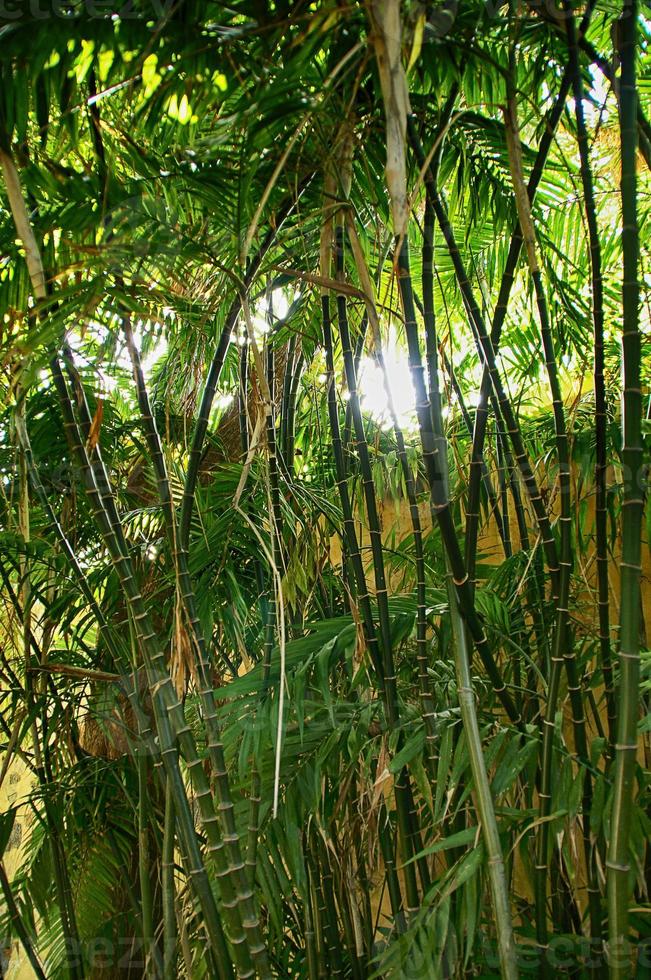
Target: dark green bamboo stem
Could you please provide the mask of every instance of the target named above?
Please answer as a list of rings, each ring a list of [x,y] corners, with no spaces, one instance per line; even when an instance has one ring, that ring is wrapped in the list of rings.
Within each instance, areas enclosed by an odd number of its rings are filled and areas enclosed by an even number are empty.
[[[171,784],[166,780],[165,789],[163,839],[161,862],[163,929],[163,980],[174,980],[177,976],[177,938],[176,905],[175,860],[175,812],[174,801]]]
[[[595,470],[596,504],[595,509],[599,631],[601,662],[605,691],[610,742],[615,740],[615,712],[610,641],[606,481],[607,461],[607,409],[604,376],[604,336],[603,287],[601,253],[588,141],[583,105],[583,87],[571,0],[566,0],[567,36],[570,69],[572,77],[578,142],[588,231],[592,288],[593,323],[596,463]],[[590,813],[592,802],[592,790],[590,772],[586,767],[583,804],[584,836],[592,932],[595,938],[601,939],[600,892],[595,864],[595,852],[590,839]],[[586,738],[582,735],[581,746],[585,754],[584,761],[588,766]]]
[[[290,476],[293,474],[295,454],[296,420],[296,411],[299,385],[305,364],[305,356],[301,350],[294,362],[291,385],[287,405],[287,413],[285,421],[285,445],[283,458],[285,462],[285,467]]]
[[[314,908],[316,921],[318,925],[318,935],[320,959],[320,974],[324,977],[330,977],[333,969],[331,961],[329,936],[330,924],[322,882],[322,875],[318,860],[314,839],[314,830],[310,835],[310,843],[308,847],[307,856],[310,868],[310,880],[314,896]]]
[[[269,519],[269,551],[274,568],[282,575],[283,565],[282,536],[283,524],[281,505],[274,408],[275,388],[274,350],[271,342],[273,334],[273,312],[270,298],[268,310],[269,335],[265,369],[268,399],[265,399],[267,458],[271,504]],[[255,880],[259,831],[261,796],[261,778],[257,763],[259,747],[255,741],[251,764],[251,784],[247,830],[248,838],[246,856],[247,873],[251,886]],[[271,660],[278,617],[274,580],[274,569],[272,569],[271,585],[268,590],[264,628],[263,675],[259,702],[260,708],[265,703],[269,690]]]
[[[406,923],[400,884],[396,868],[394,844],[394,838],[390,822],[390,816],[383,800],[378,810],[378,834],[390,904],[396,929],[399,935],[405,932]]]
[[[478,496],[483,458],[483,447],[488,419],[488,406],[491,387],[491,376],[487,365],[485,365],[480,389],[480,395],[476,411],[468,495],[469,522],[466,531],[467,547],[471,553],[475,553],[478,528]],[[519,259],[523,241],[519,224],[517,222],[512,235],[491,327],[490,339],[494,348],[498,346]],[[529,198],[533,200],[541,178],[556,128],[563,112],[571,84],[569,72],[563,78],[556,101],[547,118],[545,129],[530,176],[528,186]],[[409,137],[420,165],[424,163],[424,155],[413,121],[409,121]],[[427,176],[427,186],[437,190],[433,176]],[[458,270],[462,278],[467,281],[464,271]],[[456,244],[453,249],[458,257]]]
[[[436,188],[426,176],[427,184],[431,191],[434,210],[454,266],[458,284],[479,344],[485,367],[488,371],[492,388],[502,413],[513,448],[514,454],[530,499],[537,520],[546,557],[554,595],[558,593],[559,567],[555,541],[545,506],[525,448],[520,428],[505,388],[497,365],[495,351],[476,300],[457,245],[444,205]],[[417,159],[425,160],[411,120],[412,144],[417,148]]]
[[[511,53],[511,68],[507,82],[508,104],[504,111],[506,136],[517,208],[531,276],[534,286],[546,369],[552,400],[559,474],[560,510],[560,585],[562,594],[568,597],[572,562],[572,512],[569,445],[563,401],[546,296],[538,256],[538,243],[523,175],[515,90],[515,46]],[[565,636],[562,648],[563,662],[567,672],[577,755],[585,768],[584,777],[583,838],[586,863],[591,931],[593,937],[598,938],[601,932],[601,915],[595,865],[590,835],[590,815],[592,792],[583,698],[573,647],[571,631],[567,627],[569,612],[566,602],[561,602],[557,609],[557,629]],[[557,704],[550,699],[547,705],[542,753],[546,764],[551,766],[554,726]],[[539,855],[547,854],[546,841],[549,835],[547,816],[551,802],[545,793],[541,798],[541,835],[545,840]],[[553,673],[563,668],[557,656],[552,660],[549,690],[556,695],[559,685]],[[551,789],[551,774],[541,773],[541,784]],[[539,865],[538,872],[541,876],[545,873]]]
[[[174,517],[170,486],[163,451],[150,404],[138,351],[134,341],[129,320],[124,318],[125,335],[132,363],[142,419],[155,472],[169,540],[174,554],[181,595],[192,631],[196,652],[199,680],[199,691],[208,738],[208,749],[213,767],[223,834],[218,836],[218,827],[212,822],[214,837],[213,844],[221,856],[222,846],[228,855],[229,869],[221,880],[225,903],[235,903],[242,926],[247,922],[252,957],[261,959],[261,967],[265,968],[266,955],[257,952],[263,945],[252,900],[254,896],[243,872],[243,866],[222,742],[217,715],[217,706],[212,683],[210,667],[205,641],[196,610],[196,602],[190,578],[186,553],[177,547],[177,531]]]
[[[489,860],[489,872],[502,976],[511,980],[516,980],[518,973],[502,851],[483,752],[473,692],[466,627],[458,606],[459,581],[446,546],[448,596],[455,652],[455,662],[460,709],[469,752],[477,808],[482,824],[482,831]],[[398,263],[399,284],[407,334],[423,454],[431,457],[427,468],[431,488],[433,517],[439,515],[449,509],[447,482],[447,449],[443,432],[440,398],[431,406],[425,384],[417,331],[409,262],[408,243],[405,235],[400,248]],[[427,321],[430,332],[436,331],[433,316],[429,314]],[[457,544],[454,560],[463,564]],[[430,349],[437,349],[436,341],[431,339]],[[427,302],[424,298],[424,307],[427,312]],[[437,366],[431,365],[430,372]]]
[[[294,420],[291,403],[291,396],[296,371],[295,367],[297,335],[292,332],[287,348],[287,356],[283,381],[280,411],[279,443],[280,453],[284,462],[285,469],[290,473],[292,467],[287,457],[288,449],[288,441],[293,443],[294,433]]]
[[[88,497],[98,526],[120,579],[145,664],[154,710],[156,726],[167,777],[173,787],[176,808],[190,875],[203,911],[207,931],[212,943],[218,951],[222,977],[231,977],[230,958],[214,896],[206,873],[180,768],[176,738],[182,738],[189,772],[196,789],[204,823],[209,828],[214,824],[215,818],[212,800],[192,737],[171,684],[162,649],[158,645],[145,608],[126,549],[117,513],[110,513],[105,502],[109,498],[99,490],[96,474],[102,470],[101,458],[92,466],[77,424],[63,373],[55,360],[53,364],[53,379],[59,395],[69,442],[74,448]],[[106,474],[102,473],[102,482],[106,482]]]
[[[592,42],[586,37],[583,25],[578,38],[578,45],[592,64],[596,65],[603,76],[611,85],[621,106],[621,91],[616,68],[612,60],[600,54]],[[636,90],[635,97],[636,127],[637,131],[636,136],[640,152],[644,158],[647,167],[651,168],[651,126],[645,114]],[[535,3],[536,12],[557,28],[560,37],[567,38],[566,22],[561,10],[546,4]],[[534,6],[534,0],[527,0],[530,6]],[[594,8],[594,2],[590,2],[590,8]]]
[[[439,526],[444,547],[450,561],[459,603],[474,644],[499,698],[510,720],[516,724],[520,724],[519,714],[505,685],[491,651],[482,625],[476,612],[447,494],[446,477],[443,468],[443,456],[441,452],[441,437],[434,432],[419,342],[414,300],[406,248],[404,243],[398,257],[399,284],[404,313],[410,366],[416,398],[416,406],[424,463],[430,490],[430,507],[433,519]]]
[[[396,724],[399,713],[395,669],[393,659],[388,594],[385,572],[382,538],[368,445],[365,434],[350,340],[345,296],[337,295],[337,301],[339,330],[353,424],[360,465],[373,563],[373,571],[375,579],[375,596],[378,608],[380,647],[383,659],[384,680],[390,724]]]
[[[368,876],[364,837],[359,822],[358,806],[359,794],[359,780],[354,772],[350,784],[350,791],[348,795],[347,808],[349,827],[354,828],[352,834],[354,854],[354,875],[359,887],[360,901],[362,905],[361,924],[364,946],[364,955],[367,962],[371,955],[373,946],[373,936],[371,898],[371,892],[372,886]],[[350,898],[351,904],[357,901],[356,895],[351,891]],[[359,832],[355,834],[355,828],[359,828]]]
[[[604,330],[603,285],[601,252],[587,130],[583,106],[584,93],[575,27],[571,3],[565,2],[567,21],[566,25],[570,72],[572,77],[578,144],[588,232],[591,275],[594,351],[595,445],[596,458],[595,473],[595,519],[596,541],[595,549],[598,591],[599,640],[604,683],[610,742],[615,742],[615,711],[610,630],[608,564],[607,503],[606,476],[608,463],[607,454],[607,405],[604,372]]]
[[[141,753],[138,757],[138,859],[140,890],[140,900],[142,923],[142,938],[145,954],[145,968],[144,973],[146,977],[155,976],[154,967],[156,959],[154,933],[152,893],[150,874],[149,821],[149,803],[150,789],[148,785],[148,774],[149,770],[147,757]]]
[[[307,883],[306,893],[303,903],[304,927],[304,939],[306,952],[307,970],[307,980],[319,980],[319,956],[317,944],[317,938],[312,907],[312,897],[314,893],[310,873],[309,864],[305,861],[305,875]],[[301,840],[302,848],[302,853],[305,854],[306,846],[305,834]]]
[[[349,493],[340,429],[339,410],[336,397],[333,342],[328,295],[325,291],[322,296],[322,317],[324,346],[326,358],[328,408],[337,486],[343,513],[344,537],[348,558],[352,567],[356,593],[355,597],[360,608],[362,623],[376,682],[384,695],[384,660],[380,653],[371,607],[369,592],[361,556]],[[396,870],[390,831],[387,816],[383,822],[381,813],[378,818],[379,833],[392,910],[397,929],[401,934],[405,926],[402,893]]]
[[[431,342],[426,332],[426,357],[427,363],[437,363],[440,354],[442,366],[451,383],[455,398],[459,406],[467,430],[472,440],[474,426],[453,366],[441,345],[435,357],[430,349]],[[488,499],[490,512],[494,518],[503,547],[504,545],[504,531],[502,514],[496,491],[493,485],[488,467],[482,455],[481,464],[481,479]],[[431,405],[435,389],[431,381],[431,372],[428,367],[428,394]],[[414,298],[415,304],[424,320],[424,308],[414,290]],[[422,267],[425,271],[425,262]],[[427,274],[424,270],[423,275]]]
[[[500,376],[491,339],[488,335],[459,252],[454,235],[432,175],[429,171],[426,175],[426,185],[430,193],[435,214],[445,238],[454,267],[457,279],[484,364],[485,372],[483,383],[492,388],[505,421],[519,468],[537,518],[552,580],[553,592],[558,588],[558,563],[554,538],[544,504],[526,453],[520,430]],[[477,458],[477,446],[483,446],[487,416],[486,409],[484,421],[480,423],[481,396],[477,411],[473,444],[473,458]],[[415,129],[414,120],[409,119],[410,139],[420,165],[424,164],[424,154]],[[513,279],[521,244],[521,234],[517,249],[512,247],[514,256],[511,267],[507,259],[507,267]],[[480,468],[476,467],[474,479],[479,480],[481,476]],[[478,429],[481,423],[483,430],[480,441]],[[502,319],[506,311],[505,298]],[[499,298],[496,313],[501,307]]]
[[[239,293],[229,309],[207,377],[191,445],[179,521],[179,551],[187,552],[190,536],[190,526],[204,440],[221,370],[230,344],[230,336],[234,328],[241,310],[241,301]]]
[[[322,298],[322,315],[323,337],[326,363],[328,408],[337,487],[341,503],[343,519],[343,536],[349,561],[352,567],[356,593],[355,599],[359,605],[367,644],[377,683],[380,690],[384,690],[384,672],[379,650],[364,567],[362,562],[347,481],[340,427],[335,381],[333,342],[328,295],[324,294]]]
[[[241,347],[239,359],[239,373],[238,406],[239,421],[240,441],[243,459],[245,459],[249,444],[248,421],[248,403],[249,383],[248,360],[248,337],[245,332],[244,341]]]
[[[333,876],[327,851],[319,831],[315,830],[313,835],[314,841],[314,846],[313,850],[317,872],[319,876],[319,889],[321,897],[321,915],[324,926],[324,940],[328,953],[328,958],[330,965],[330,977],[344,979],[344,967],[339,930],[337,910],[333,885]]]
[[[475,466],[470,475],[469,499],[473,502],[469,506],[473,516],[466,530],[466,540],[470,541],[469,548],[473,551],[478,529],[474,516],[477,509],[474,504],[478,491],[480,478],[477,472],[479,461],[483,459],[483,447],[488,419],[488,403],[491,387],[490,372],[484,367],[475,419],[472,456]],[[541,179],[556,129],[563,113],[571,86],[571,75],[569,71],[564,74],[554,105],[546,117],[544,130],[529,178],[527,192],[532,203]],[[493,346],[497,350],[522,247],[523,240],[519,222],[516,222],[512,235],[491,325],[491,339]],[[580,26],[580,35],[585,34],[596,0],[589,0]]]
[[[358,376],[362,356],[368,327],[368,317],[365,313],[361,323],[359,333],[355,342],[354,359],[354,363],[356,375]],[[352,437],[352,415],[350,403],[347,402],[345,412],[345,418],[342,439],[345,455],[347,456]]]
[[[315,936],[314,949],[316,972],[316,980],[327,980],[328,976],[327,950],[323,947],[324,925],[322,921],[320,904],[321,900],[318,877],[315,871],[313,859],[309,845],[304,844],[304,852],[306,859],[308,882],[308,892],[310,905],[311,919]]]
[[[268,318],[269,327],[266,363],[266,376],[269,402],[265,404],[266,424],[267,455],[272,511],[270,515],[273,526],[271,536],[271,552],[273,560],[278,570],[282,572],[284,565],[283,545],[282,543],[283,527],[276,432],[275,403],[275,356],[272,342],[273,338],[273,312],[270,299],[269,303]]]
[[[429,665],[427,631],[427,606],[426,573],[421,522],[414,480],[408,458],[403,434],[395,411],[390,380],[382,352],[376,350],[376,358],[383,374],[384,384],[406,490],[413,536],[416,579],[416,658],[418,669],[419,695],[421,704],[421,714],[425,728],[425,757],[429,778],[433,782],[436,778],[437,754],[436,709],[432,696],[429,675]]]
[[[609,844],[607,853],[608,941],[610,976],[614,980],[631,975],[628,911],[630,898],[630,831],[633,808],[635,763],[637,750],[637,726],[639,713],[641,536],[643,513],[644,462],[642,436],[642,395],[640,386],[641,338],[639,319],[639,237],[637,207],[637,181],[636,70],[638,6],[636,0],[625,0],[619,24],[621,77],[620,84],[621,183],[623,272],[622,287],[622,360],[623,364],[622,465],[624,487],[621,524],[622,535],[619,676],[616,704],[617,712],[617,739],[615,745],[614,780]]]
[[[496,438],[497,476],[501,506],[501,510],[503,517],[503,531],[504,535],[503,542],[506,558],[511,557],[513,553],[510,522],[508,509],[509,505],[508,500],[508,487],[509,483],[508,474],[509,473],[504,451],[505,435],[502,431],[497,431]]]
[[[382,536],[369,451],[361,409],[348,321],[346,296],[340,292],[337,296],[338,323],[357,451],[360,466],[372,557],[379,626],[380,650],[383,662],[384,689],[388,723],[394,730],[400,725],[400,715],[395,664],[392,646],[390,618]],[[410,816],[408,773],[404,769],[395,780],[397,814],[406,861],[411,857],[414,830]],[[418,891],[414,866],[410,863],[404,866],[408,911],[416,910],[419,905]],[[344,267],[344,229],[339,223],[336,232],[336,246],[335,250],[337,278],[343,281]],[[423,849],[418,847],[416,853]]]

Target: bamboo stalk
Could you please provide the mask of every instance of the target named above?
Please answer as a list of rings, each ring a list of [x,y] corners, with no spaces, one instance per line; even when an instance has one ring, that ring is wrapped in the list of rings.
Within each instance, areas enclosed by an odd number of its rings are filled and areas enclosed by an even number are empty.
[[[588,230],[592,291],[594,354],[595,438],[596,444],[595,487],[596,560],[598,587],[598,609],[601,662],[605,691],[610,744],[615,741],[615,711],[610,639],[607,521],[607,496],[606,483],[607,461],[607,408],[604,375],[604,331],[603,286],[601,252],[587,133],[583,105],[583,87],[571,0],[566,0],[568,54],[572,78],[582,181]],[[601,919],[594,920],[600,909],[600,895],[595,865],[594,847],[586,840],[586,858],[593,935],[601,939]],[[584,833],[589,838],[591,798],[590,776],[586,768],[583,810],[588,823]]]
[[[473,554],[476,549],[476,539],[478,531],[478,492],[481,476],[480,470],[483,459],[483,447],[488,419],[488,402],[491,389],[490,371],[485,364],[482,377],[479,400],[476,411],[469,486],[468,521],[466,537],[468,551]],[[512,235],[491,325],[490,337],[493,347],[497,349],[512,287],[515,280],[515,274],[523,243],[519,222],[516,222]],[[554,105],[547,118],[545,129],[529,179],[528,188],[529,199],[533,200],[544,169],[555,131],[562,114],[571,83],[570,75],[565,73]],[[421,165],[424,160],[424,154],[418,138],[413,120],[409,120],[408,129],[411,144]],[[435,180],[431,170],[426,175],[426,187],[436,189]],[[463,272],[461,278],[467,278]]]
[[[463,615],[479,655],[505,711],[512,722],[519,726],[520,720],[518,712],[507,689],[489,646],[485,632],[475,609],[470,586],[452,516],[446,486],[446,476],[442,467],[441,441],[442,435],[434,432],[431,410],[425,381],[417,328],[414,298],[408,263],[408,256],[403,246],[398,256],[399,283],[405,319],[405,327],[409,356],[409,362],[416,398],[416,406],[424,463],[430,490],[430,509],[433,519],[439,526],[444,547],[450,561],[457,595]]]
[[[392,647],[390,619],[382,537],[369,452],[360,403],[348,322],[346,296],[341,293],[337,294],[338,323],[357,451],[359,459],[373,562],[373,571],[375,583],[375,595],[378,611],[380,651],[383,662],[384,691],[388,722],[392,728],[399,728],[400,716],[395,665]],[[413,831],[410,827],[409,776],[404,768],[395,783],[397,813],[405,859],[411,858]],[[408,912],[416,910],[419,904],[418,891],[414,866],[410,863],[405,865],[405,877]],[[336,230],[336,277],[343,279],[344,258],[343,253],[344,227],[340,223]],[[417,847],[412,853],[419,853],[423,847]]]
[[[608,567],[607,500],[606,480],[607,466],[607,405],[604,372],[604,321],[602,264],[592,171],[590,162],[588,137],[583,104],[583,86],[575,27],[571,3],[566,2],[569,67],[572,76],[578,144],[588,232],[591,275],[594,351],[595,442],[596,446],[595,483],[596,498],[595,506],[596,554],[600,654],[605,692],[610,742],[614,744],[616,727],[610,631]]]
[[[247,922],[246,931],[252,954],[262,970],[266,969],[266,956],[253,903],[250,884],[243,873],[243,866],[217,714],[217,706],[211,681],[209,660],[205,640],[196,609],[196,601],[190,577],[186,551],[178,547],[178,533],[175,522],[170,486],[161,443],[153,416],[138,352],[134,340],[129,319],[125,317],[124,328],[133,369],[141,414],[154,467],[169,540],[175,559],[179,589],[193,635],[199,679],[199,691],[208,738],[208,748],[215,776],[223,834],[218,836],[218,827],[213,823],[214,839],[212,843],[220,863],[222,846],[229,857],[229,865],[220,880],[225,902],[234,903],[242,926]]]
[[[286,471],[292,473],[293,463],[288,460],[288,443],[293,443],[294,435],[294,423],[292,399],[292,393],[296,371],[295,359],[297,360],[296,354],[297,334],[292,332],[287,349],[287,356],[283,381],[281,402],[279,416],[280,420],[279,439],[280,451]]]
[[[637,182],[636,69],[638,0],[625,0],[619,24],[621,77],[620,82],[620,122],[623,278],[622,283],[622,360],[623,364],[622,459],[624,490],[621,524],[622,541],[619,682],[617,693],[617,739],[615,745],[614,778],[609,846],[607,854],[608,944],[610,975],[613,980],[629,976],[631,968],[628,911],[630,896],[630,830],[633,805],[638,716],[639,712],[641,535],[643,512],[644,460],[642,438],[642,396],[640,388],[641,338],[639,319],[639,235],[637,211]]]
[[[166,666],[164,654],[157,641],[135,579],[115,502],[98,445],[90,461],[80,437],[75,432],[77,423],[69,405],[68,428],[80,454],[82,468],[86,465],[90,479],[86,491],[99,496],[109,528],[107,543],[120,577],[142,647],[149,655],[145,660],[150,686],[164,695],[163,718],[170,716],[172,723],[170,734],[175,733],[179,738],[195,789],[203,822],[209,837],[209,851],[214,858],[221,887],[239,969],[246,976],[248,954],[265,964],[266,954],[252,902],[252,894],[243,874],[243,865],[235,823],[217,717],[217,707],[208,672],[207,656],[199,656],[200,680],[199,693],[203,701],[208,747],[219,798],[219,818],[215,813],[211,790],[197,754],[196,746]],[[75,384],[79,409],[85,432],[90,428],[90,417],[82,387],[70,358],[67,365]],[[61,380],[54,376],[63,402],[67,393],[61,387]],[[182,591],[183,602],[190,605],[190,597]],[[224,828],[223,840],[218,826],[221,822]],[[178,566],[182,575],[183,557]],[[248,934],[246,948],[241,945]]]
[[[333,877],[328,854],[318,829],[313,830],[315,866],[319,877],[318,888],[321,900],[321,914],[324,925],[324,940],[327,950],[331,977],[344,979],[344,968],[339,931],[337,910],[333,885]]]
[[[204,866],[180,769],[176,741],[177,736],[182,744],[206,828],[213,840],[211,849],[219,852],[219,841],[214,836],[215,815],[210,792],[183,710],[174,693],[162,650],[158,646],[128,556],[120,521],[110,489],[107,476],[97,446],[91,463],[75,417],[65,378],[56,357],[52,361],[53,380],[61,403],[67,437],[79,464],[93,513],[119,576],[145,662],[153,703],[163,762],[173,786],[180,830],[183,836],[191,879],[204,912],[206,927],[212,943],[219,950],[220,980],[227,980],[232,975],[229,955],[219,915]],[[35,291],[43,298],[45,280],[40,255],[29,221],[17,173],[12,158],[2,151],[1,158],[16,228],[30,257],[30,273]],[[89,414],[69,353],[66,361],[76,387],[82,414],[82,426],[89,428]],[[241,943],[235,943],[234,952],[240,960],[240,976],[251,976],[248,956],[241,957]]]
[[[57,900],[62,929],[65,940],[67,964],[72,978],[84,978],[85,971],[72,893],[68,863],[61,837],[61,829],[52,805],[52,791],[56,789],[49,763],[49,739],[47,729],[47,717],[44,705],[39,709],[43,694],[37,687],[40,683],[40,674],[33,669],[32,654],[36,651],[39,667],[44,664],[44,654],[34,641],[32,609],[33,599],[27,551],[31,535],[28,464],[19,436],[18,455],[18,530],[24,546],[19,557],[19,601],[23,647],[24,689],[28,715],[32,718],[30,729],[36,774],[43,796],[43,805],[48,833]],[[8,191],[12,195],[20,191],[17,175],[11,159],[0,150],[0,159]],[[25,432],[25,394],[19,383],[14,414],[19,431]],[[32,271],[39,261],[38,247],[32,232],[32,243],[26,248]],[[35,289],[45,290],[45,275],[35,283]],[[41,732],[36,719],[40,709]]]
[[[308,980],[319,980],[319,959],[316,936],[314,918],[312,911],[312,897],[315,891],[311,886],[311,879],[309,865],[306,865],[307,891],[303,904],[304,920],[305,920],[304,933],[307,967]],[[305,854],[305,839],[303,836],[302,843],[302,850]]]
[[[174,853],[175,847],[175,814],[174,801],[171,784],[166,780],[165,788],[163,841],[161,861],[162,900],[163,922],[163,980],[174,980],[177,976],[177,937],[176,904],[175,863]]]
[[[473,422],[452,364],[441,345],[437,352],[432,351],[430,338],[432,331],[426,331],[426,361],[428,365],[433,364],[438,365],[438,358],[439,354],[445,373],[450,381],[455,398],[458,404],[467,430],[472,440],[473,434]],[[482,454],[481,461],[481,479],[488,499],[490,512],[495,521],[503,548],[505,539],[504,523],[496,491],[493,485],[489,470]],[[438,389],[438,384],[434,387],[431,380],[432,371],[428,366],[428,396],[431,405],[435,393]],[[414,302],[424,321],[425,317],[424,306],[414,290]],[[423,276],[427,275],[427,266],[423,259]],[[427,220],[424,225],[424,238],[427,233]]]
[[[322,296],[322,311],[323,339],[326,357],[328,409],[337,486],[343,513],[343,529],[348,558],[352,567],[356,592],[356,599],[360,607],[364,633],[375,677],[382,693],[384,693],[384,664],[379,650],[364,567],[361,558],[348,488],[340,430],[339,414],[334,383],[335,378],[332,334],[328,294],[324,288]],[[378,818],[378,828],[393,916],[398,932],[403,933],[405,926],[402,892],[396,871],[389,831],[380,814]]]
[[[270,342],[267,351],[266,376],[266,389],[263,397],[266,422],[265,430],[269,484],[269,493],[271,501],[269,528],[269,550],[272,566],[272,583],[267,592],[264,623],[263,675],[259,701],[260,708],[268,696],[271,664],[277,621],[275,575],[283,567],[282,536],[283,523],[282,519],[274,411],[275,387],[274,352]],[[248,877],[251,884],[255,881],[258,842],[260,827],[261,778],[257,763],[258,742],[254,739],[251,763],[251,784],[247,830],[248,836],[246,859]],[[270,297],[267,311],[270,341],[273,329],[273,312]],[[279,684],[283,684],[284,679],[280,677]]]
[[[603,76],[611,85],[621,108],[621,90],[615,65],[610,59],[600,54],[592,42],[587,38],[583,30],[579,33],[578,44],[581,50],[585,53],[592,64],[596,65]],[[651,125],[645,114],[636,90],[635,97],[636,126],[637,130],[636,137],[640,151],[648,168],[651,168]],[[536,4],[536,12],[557,28],[560,36],[566,38],[566,30],[565,17],[561,16],[561,11],[550,7]],[[528,0],[529,5],[533,7],[533,0]],[[590,1],[590,8],[594,7],[594,2]]]
[[[527,189],[529,200],[533,203],[557,126],[562,116],[571,87],[571,72],[565,71],[553,106],[546,118],[544,131],[529,178]],[[517,220],[512,235],[493,316],[490,335],[493,346],[497,350],[519,259],[523,242],[522,232]],[[475,419],[472,458],[475,462],[475,470],[471,469],[470,478],[469,497],[473,502],[478,492],[479,475],[476,471],[479,460],[483,459],[483,447],[488,419],[488,402],[491,386],[489,371],[484,367]],[[471,506],[471,520],[466,530],[466,540],[471,542],[468,548],[473,551],[478,528],[474,518],[476,508]],[[578,34],[582,37],[587,29],[596,0],[588,0]]]
[[[466,626],[458,605],[458,581],[448,552],[446,559],[446,579],[455,653],[455,664],[460,710],[470,757],[476,804],[482,827],[482,833],[489,858],[488,871],[492,895],[502,977],[514,980],[518,977],[513,932],[503,857],[492,798],[484,759],[472,685],[470,652],[468,648]],[[409,263],[408,241],[405,235],[399,253],[399,284],[408,338],[423,454],[428,450],[433,457],[432,447],[435,439],[438,458],[430,463],[429,472],[434,510],[437,515],[449,506],[447,483],[447,451],[443,430],[440,400],[430,406],[424,382],[424,375],[415,321],[415,313]],[[434,326],[432,317],[427,317],[430,331]],[[436,349],[435,342],[430,344],[430,349]]]
[[[558,592],[559,567],[555,541],[542,497],[526,451],[520,428],[503,383],[496,359],[495,351],[476,300],[455,239],[445,208],[438,192],[430,179],[425,177],[431,190],[434,209],[440,227],[446,241],[457,279],[469,316],[470,324],[474,331],[485,367],[488,371],[492,388],[502,413],[513,448],[514,455],[528,493],[537,520],[546,557],[554,595]],[[415,146],[419,146],[415,131],[412,140]]]
[[[427,633],[427,605],[426,572],[423,543],[422,528],[415,485],[408,458],[403,434],[395,410],[389,377],[381,348],[376,353],[376,358],[382,372],[389,411],[391,416],[407,496],[414,543],[414,553],[416,577],[416,659],[418,668],[419,695],[421,703],[421,714],[425,728],[425,757],[430,781],[435,781],[436,776],[437,756],[436,707],[433,701],[428,673],[429,663]]]
[[[73,548],[51,505],[44,488],[34,459],[27,429],[22,418],[16,417],[16,425],[17,433],[27,465],[30,480],[62,546],[65,557],[84,596],[100,628],[102,637],[117,664],[128,672],[130,668],[124,649],[120,646],[108,624],[74,552]],[[153,759],[158,753],[151,729],[151,722],[146,713],[141,702],[136,684],[125,683],[124,676],[106,672],[90,671],[69,666],[52,664],[43,666],[38,669],[96,680],[113,681],[119,683],[129,699],[130,706],[138,723],[139,735],[146,745],[146,750]]]
[[[538,887],[540,898],[550,873],[546,864],[549,838],[549,815],[551,811],[551,772],[557,703],[560,681],[556,675],[566,666],[577,753],[584,768],[583,840],[587,871],[591,932],[597,939],[601,931],[600,904],[590,835],[591,783],[582,693],[578,677],[569,622],[569,599],[572,564],[572,515],[569,447],[563,402],[546,297],[538,255],[538,247],[530,205],[522,173],[520,140],[513,78],[515,69],[513,49],[511,71],[507,82],[508,102],[504,111],[506,138],[517,209],[531,277],[534,284],[546,368],[552,400],[559,474],[560,510],[560,590],[561,600],[558,604],[556,629],[563,641],[555,643],[551,663],[548,698],[543,731],[542,759],[549,770],[541,772],[540,808],[540,843],[536,870],[539,880]],[[538,934],[541,943],[544,927],[544,901],[538,908]]]
[[[382,801],[378,812],[378,834],[384,867],[386,881],[394,922],[399,936],[405,932],[407,925],[403,905],[400,883],[397,872],[394,847],[389,814],[384,801]]]
[[[142,937],[145,953],[145,966],[144,973],[145,977],[154,977],[154,964],[156,959],[154,933],[152,896],[150,873],[149,822],[149,794],[147,757],[141,753],[138,757],[138,860],[140,891],[140,901],[142,921]]]
[[[96,474],[102,463],[91,466],[74,415],[63,372],[55,364],[54,379],[64,413],[64,421],[71,443],[75,449],[87,492],[96,520],[119,576],[144,660],[153,703],[156,726],[167,776],[174,788],[174,797],[190,875],[205,917],[205,924],[212,943],[219,952],[220,972],[225,979],[231,976],[230,959],[218,911],[203,861],[180,768],[176,738],[182,739],[190,776],[195,786],[203,822],[209,832],[214,826],[215,817],[210,793],[192,737],[165,666],[163,650],[158,647],[129,559],[124,552],[125,548],[120,523],[116,525],[105,504],[106,495],[100,494]],[[234,936],[239,934],[233,922]],[[246,967],[241,965],[245,976]]]

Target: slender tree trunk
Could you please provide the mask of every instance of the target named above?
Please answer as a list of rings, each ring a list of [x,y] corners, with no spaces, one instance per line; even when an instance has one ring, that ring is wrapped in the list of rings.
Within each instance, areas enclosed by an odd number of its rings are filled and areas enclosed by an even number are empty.
[[[630,835],[639,709],[641,532],[642,528],[644,468],[641,426],[642,406],[640,383],[641,337],[639,323],[639,239],[637,209],[637,181],[636,68],[638,7],[636,0],[625,0],[622,17],[619,22],[621,75],[620,90],[621,178],[623,275],[622,289],[623,309],[622,353],[623,367],[622,461],[624,492],[622,509],[621,606],[619,663],[620,667],[617,695],[617,729],[610,837],[607,858],[610,975],[615,980],[629,976],[631,968],[628,911],[631,890]]]

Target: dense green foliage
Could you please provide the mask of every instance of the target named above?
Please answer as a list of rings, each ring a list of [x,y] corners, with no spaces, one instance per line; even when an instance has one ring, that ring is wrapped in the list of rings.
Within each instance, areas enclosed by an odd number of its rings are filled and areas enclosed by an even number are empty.
[[[130,2],[87,4],[31,3],[0,11],[0,367],[0,660],[3,793],[13,772],[29,774],[28,796],[10,800],[0,820],[1,931],[41,977],[266,978],[623,977],[651,970],[648,704],[651,664],[646,646],[642,573],[649,400],[649,248],[651,137],[651,23],[634,0],[586,4],[411,2]]]

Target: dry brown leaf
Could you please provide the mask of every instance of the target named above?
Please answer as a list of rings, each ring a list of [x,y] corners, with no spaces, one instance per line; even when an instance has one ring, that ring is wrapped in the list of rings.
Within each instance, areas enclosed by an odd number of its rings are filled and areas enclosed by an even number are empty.
[[[104,404],[103,399],[99,398],[97,404],[96,410],[91,424],[87,442],[87,450],[91,452],[95,449],[98,443],[103,417]]]

